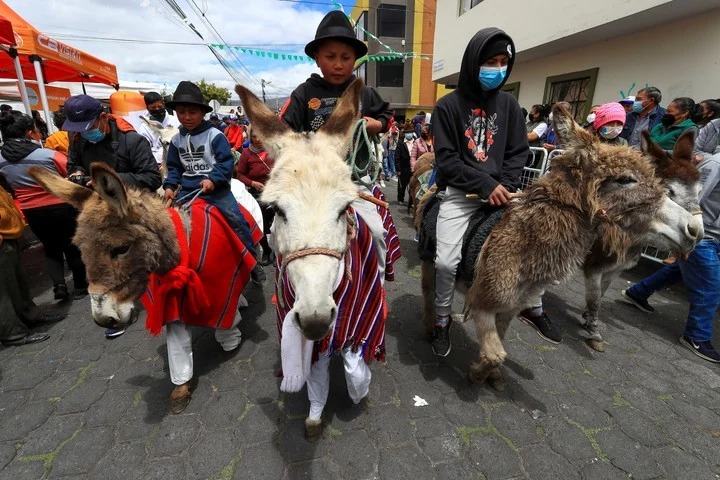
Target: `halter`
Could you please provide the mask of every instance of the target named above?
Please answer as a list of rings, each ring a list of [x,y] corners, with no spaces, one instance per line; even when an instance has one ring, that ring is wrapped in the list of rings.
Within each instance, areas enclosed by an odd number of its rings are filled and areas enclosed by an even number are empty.
[[[283,257],[281,263],[276,287],[278,303],[281,308],[285,309],[285,304],[282,286],[282,280],[285,274],[287,267],[292,261],[309,256],[320,255],[328,256],[336,259],[340,261],[345,257],[345,275],[349,282],[352,282],[352,277],[350,259],[350,255],[346,254],[337,250],[321,247],[313,247],[295,251]],[[357,229],[357,225],[355,217],[349,208],[346,212],[347,230],[347,245],[356,237]]]

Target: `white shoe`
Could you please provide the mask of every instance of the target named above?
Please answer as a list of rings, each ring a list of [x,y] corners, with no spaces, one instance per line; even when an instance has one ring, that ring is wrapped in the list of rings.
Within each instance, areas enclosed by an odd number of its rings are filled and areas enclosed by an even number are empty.
[[[382,180],[380,180],[380,184],[381,188],[385,188],[386,186],[385,182]]]

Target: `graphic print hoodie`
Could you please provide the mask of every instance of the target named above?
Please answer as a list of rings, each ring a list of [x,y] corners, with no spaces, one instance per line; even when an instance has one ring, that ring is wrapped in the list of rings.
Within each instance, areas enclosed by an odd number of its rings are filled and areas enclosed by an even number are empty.
[[[510,37],[498,28],[487,28],[479,31],[470,41],[463,56],[457,89],[439,100],[433,114],[433,129],[435,142],[436,162],[438,169],[437,181],[440,188],[452,186],[466,192],[478,194],[483,198],[487,198],[499,183],[510,191],[516,191],[520,184],[520,175],[530,152],[527,140],[524,118],[517,100],[511,94],[499,91],[509,76],[515,59],[515,47]],[[509,43],[512,54],[508,64],[506,78],[499,87],[490,91],[483,91],[478,77],[480,66],[488,57],[487,47],[499,39],[504,39]]]

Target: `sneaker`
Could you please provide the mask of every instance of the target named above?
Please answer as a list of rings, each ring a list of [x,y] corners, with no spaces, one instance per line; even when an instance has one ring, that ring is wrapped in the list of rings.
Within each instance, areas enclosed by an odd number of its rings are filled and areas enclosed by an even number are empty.
[[[540,337],[549,342],[555,344],[559,344],[562,340],[562,336],[546,314],[545,312],[538,316],[533,316],[530,309],[525,309],[518,316],[521,321],[534,328]]]
[[[105,334],[106,338],[111,339],[120,336],[125,333],[126,328],[107,328],[105,332]]]
[[[444,327],[437,324],[435,326],[435,330],[433,338],[431,341],[432,349],[436,356],[445,357],[451,352],[451,342],[449,334],[450,326],[452,322],[452,319],[450,319],[447,326]]]
[[[265,271],[260,263],[256,263],[256,265],[251,272],[251,280],[258,284],[266,282],[267,278]]]
[[[679,339],[680,344],[686,347],[702,359],[715,363],[720,363],[720,353],[718,353],[712,345],[710,341],[696,342],[685,336],[684,336]]]
[[[386,184],[385,184],[384,180],[380,180],[380,187],[382,188],[386,188]]]
[[[647,313],[654,313],[655,309],[650,305],[646,299],[642,299],[630,293],[629,289],[621,292],[623,298],[631,304],[635,306],[640,310]]]
[[[267,266],[271,264],[272,263],[269,252],[263,252],[261,259],[259,263],[263,266]]]
[[[68,299],[69,297],[69,292],[67,286],[64,284],[59,284],[54,286],[53,291],[54,295],[54,299],[57,300],[63,301]]]
[[[79,300],[86,297],[88,294],[88,289],[86,288],[75,288],[73,294],[74,301],[75,300]]]

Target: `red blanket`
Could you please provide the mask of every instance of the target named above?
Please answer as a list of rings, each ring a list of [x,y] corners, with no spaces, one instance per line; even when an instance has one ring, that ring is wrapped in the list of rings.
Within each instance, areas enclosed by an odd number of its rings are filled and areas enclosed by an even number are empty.
[[[181,252],[181,263],[166,274],[151,273],[147,290],[141,299],[147,311],[146,328],[154,335],[159,334],[165,324],[178,321],[191,325],[224,329],[231,328],[238,306],[238,301],[256,262],[230,227],[218,209],[199,199],[193,202],[190,208],[190,229],[189,242],[178,211],[173,209],[168,210],[175,226]]]

